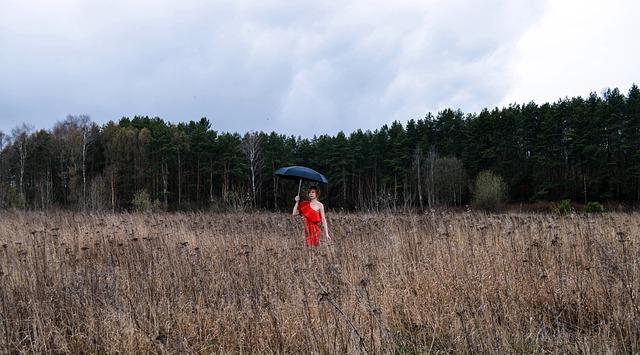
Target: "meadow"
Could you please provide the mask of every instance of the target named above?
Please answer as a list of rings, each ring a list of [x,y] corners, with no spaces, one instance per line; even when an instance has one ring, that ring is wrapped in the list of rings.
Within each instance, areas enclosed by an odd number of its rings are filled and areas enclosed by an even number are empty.
[[[0,353],[116,353],[354,353],[566,353],[640,353],[640,215],[616,213],[585,215],[446,213],[414,214],[328,214],[334,244],[313,248],[304,248],[301,220],[285,214],[263,212],[228,214],[194,213],[154,214],[91,214],[20,212],[0,213]]]

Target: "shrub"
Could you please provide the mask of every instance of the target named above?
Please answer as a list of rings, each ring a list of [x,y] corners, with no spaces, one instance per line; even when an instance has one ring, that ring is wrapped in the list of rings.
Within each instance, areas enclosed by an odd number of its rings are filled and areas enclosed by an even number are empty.
[[[144,190],[140,190],[134,194],[132,201],[133,208],[137,211],[141,212],[142,211],[151,211],[153,206],[152,202],[151,202],[149,194]]]
[[[477,176],[474,183],[473,196],[473,205],[481,209],[491,211],[497,211],[502,207],[507,194],[507,186],[502,177],[490,171],[482,171]]]
[[[588,202],[585,207],[584,210],[586,213],[597,213],[604,212],[604,208],[603,205],[598,202]]]
[[[572,212],[571,202],[569,199],[565,199],[558,202],[552,202],[549,207],[550,212],[561,215],[566,215]]]

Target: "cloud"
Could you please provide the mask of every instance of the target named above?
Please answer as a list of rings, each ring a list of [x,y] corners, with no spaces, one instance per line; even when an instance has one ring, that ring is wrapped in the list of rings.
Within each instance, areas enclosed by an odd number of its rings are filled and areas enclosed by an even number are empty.
[[[55,2],[5,0],[0,7],[0,129],[7,130],[23,121],[46,129],[69,114],[87,113],[98,122],[139,114],[160,116],[171,121],[183,121],[207,116],[218,130],[233,131],[264,130],[304,136],[376,128],[395,119],[403,121],[448,107],[472,111],[497,103],[510,91],[515,49],[521,37],[541,16],[544,8],[536,1],[518,1],[494,0],[485,2],[432,0],[387,2],[354,0],[345,2],[261,1],[223,1],[212,4],[206,1],[116,1],[101,3],[79,0],[67,0]]]
[[[640,42],[637,38],[637,16],[640,12],[640,3],[634,0],[614,0],[605,2],[593,0],[566,0],[550,2],[543,18],[520,39],[514,52],[515,60],[509,92],[502,101],[502,106],[512,102],[523,103],[532,100],[539,103],[552,102],[565,97],[581,96],[586,97],[590,92],[617,87],[624,93],[640,79]]]

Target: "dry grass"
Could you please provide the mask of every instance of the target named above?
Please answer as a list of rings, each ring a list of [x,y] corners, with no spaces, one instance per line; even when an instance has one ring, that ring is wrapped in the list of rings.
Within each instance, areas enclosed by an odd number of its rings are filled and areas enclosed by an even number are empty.
[[[636,214],[610,214],[598,216],[499,215],[455,214],[414,216],[330,214],[335,246],[304,249],[300,221],[281,214],[157,214],[79,215],[69,214],[5,213],[0,216],[0,352],[62,352],[331,353],[422,353],[426,352],[511,353],[569,352],[574,353],[640,353],[639,250],[640,215]]]

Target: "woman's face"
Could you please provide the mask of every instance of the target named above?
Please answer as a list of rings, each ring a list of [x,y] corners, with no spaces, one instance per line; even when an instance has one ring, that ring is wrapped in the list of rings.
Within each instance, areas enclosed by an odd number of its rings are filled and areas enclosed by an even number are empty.
[[[308,193],[309,198],[312,200],[316,199],[317,195],[316,197],[316,191],[312,189],[313,190],[309,190]]]

